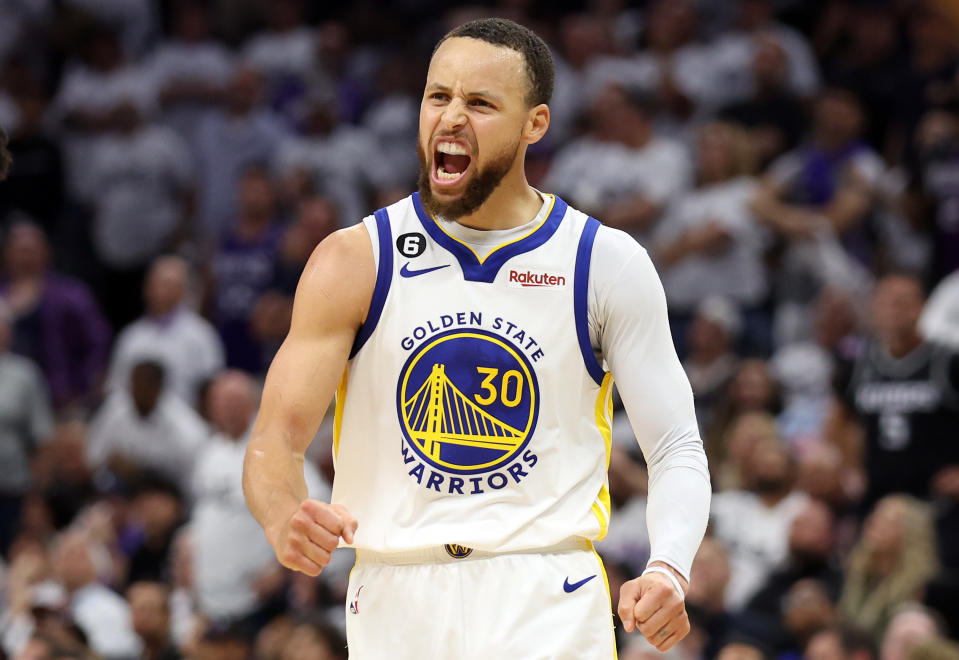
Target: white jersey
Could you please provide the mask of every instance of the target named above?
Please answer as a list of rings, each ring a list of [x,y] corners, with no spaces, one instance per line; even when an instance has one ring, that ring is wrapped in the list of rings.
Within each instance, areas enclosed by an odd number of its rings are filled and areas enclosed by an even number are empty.
[[[604,537],[611,512],[606,475],[610,451],[611,379],[596,359],[587,328],[587,288],[592,246],[599,222],[569,207],[558,197],[548,196],[541,220],[526,236],[500,246],[483,259],[426,213],[415,194],[365,219],[378,254],[377,277],[367,322],[361,327],[337,394],[334,449],[336,474],[331,501],[344,505],[360,522],[354,546],[377,552],[405,551],[445,545],[504,552],[549,547],[575,536],[593,540]]]

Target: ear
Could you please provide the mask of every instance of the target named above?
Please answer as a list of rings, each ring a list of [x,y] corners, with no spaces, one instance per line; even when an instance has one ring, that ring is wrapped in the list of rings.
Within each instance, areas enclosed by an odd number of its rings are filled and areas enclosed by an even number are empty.
[[[527,122],[524,127],[522,138],[528,144],[533,144],[539,141],[545,134],[549,126],[550,120],[550,114],[549,107],[545,104],[539,104],[529,110]]]

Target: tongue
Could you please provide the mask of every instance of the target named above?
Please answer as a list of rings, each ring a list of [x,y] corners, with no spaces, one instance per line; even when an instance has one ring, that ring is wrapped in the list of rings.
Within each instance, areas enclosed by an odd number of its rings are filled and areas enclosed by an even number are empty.
[[[459,155],[445,154],[443,162],[444,169],[447,173],[456,174],[463,172],[468,166],[470,161],[470,157],[465,155]]]

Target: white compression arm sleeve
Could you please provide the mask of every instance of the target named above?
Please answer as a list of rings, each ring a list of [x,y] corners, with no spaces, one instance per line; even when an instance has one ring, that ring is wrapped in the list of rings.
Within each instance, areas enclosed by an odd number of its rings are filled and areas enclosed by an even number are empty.
[[[676,354],[670,337],[665,296],[660,280],[645,250],[625,233],[604,227],[597,232],[592,254],[589,285],[589,320],[591,333],[616,382],[632,427],[646,459],[649,473],[647,520],[651,549],[650,562],[662,561],[674,568],[688,580],[693,558],[702,540],[708,519],[711,490],[706,458],[696,422],[691,388]]]

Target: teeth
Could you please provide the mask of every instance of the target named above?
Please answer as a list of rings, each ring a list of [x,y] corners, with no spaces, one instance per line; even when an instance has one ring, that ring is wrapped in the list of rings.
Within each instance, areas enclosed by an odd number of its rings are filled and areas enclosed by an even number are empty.
[[[450,181],[455,180],[461,177],[463,173],[450,173],[446,172],[444,166],[439,166],[436,173],[438,179]]]
[[[467,150],[461,144],[449,142],[441,142],[437,144],[437,151],[447,154],[456,155],[468,155]]]

